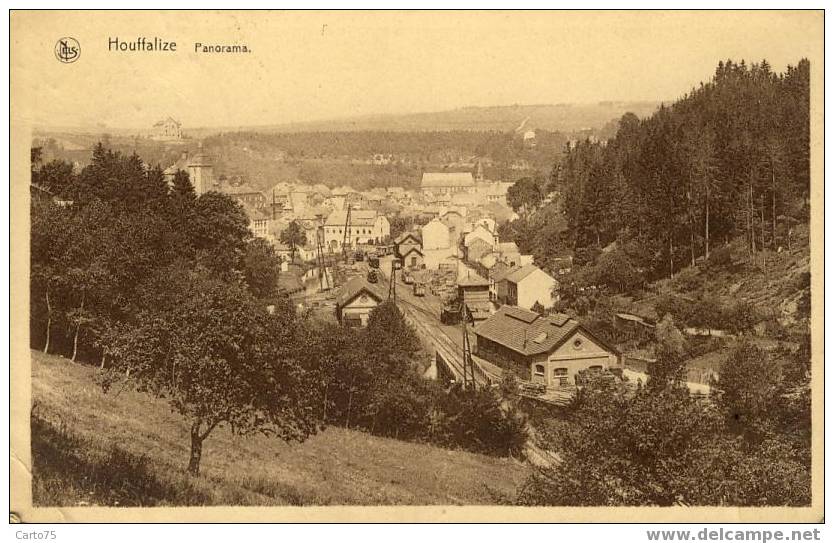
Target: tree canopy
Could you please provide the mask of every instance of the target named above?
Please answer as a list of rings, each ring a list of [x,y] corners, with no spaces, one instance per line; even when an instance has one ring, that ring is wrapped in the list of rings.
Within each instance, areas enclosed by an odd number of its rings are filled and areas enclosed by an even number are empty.
[[[227,423],[235,432],[266,431],[287,439],[304,439],[315,427],[305,375],[289,347],[295,317],[293,308],[275,294],[280,264],[270,245],[252,238],[245,213],[240,205],[225,195],[210,192],[196,197],[186,172],[177,172],[170,188],[160,169],[146,166],[137,155],[124,156],[99,145],[94,149],[91,164],[76,174],[71,165],[55,161],[43,164],[36,151],[33,158],[31,319],[32,341],[49,351],[71,354],[71,359],[97,363],[110,374],[106,382],[117,376],[135,381],[143,388],[168,400],[192,425],[192,460],[188,469],[197,474],[202,441],[218,423]]]

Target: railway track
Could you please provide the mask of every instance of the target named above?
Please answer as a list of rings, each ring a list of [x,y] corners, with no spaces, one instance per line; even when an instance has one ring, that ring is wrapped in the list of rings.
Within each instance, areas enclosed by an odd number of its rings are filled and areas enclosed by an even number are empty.
[[[433,322],[436,318],[435,311],[423,304],[410,299],[406,296],[398,297],[402,309],[406,312],[418,329],[422,329],[427,338],[433,344],[443,360],[457,379],[462,379],[464,374],[463,367],[463,361],[462,346],[456,344],[445,332],[442,328]],[[489,374],[475,361],[473,361],[475,380],[479,386],[489,386],[497,381],[496,377]]]

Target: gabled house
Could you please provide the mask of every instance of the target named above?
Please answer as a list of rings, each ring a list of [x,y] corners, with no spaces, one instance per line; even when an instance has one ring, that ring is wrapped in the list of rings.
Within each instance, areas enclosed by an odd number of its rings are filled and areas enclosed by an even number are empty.
[[[422,240],[420,234],[413,232],[403,232],[395,241],[395,252],[397,257],[402,258],[413,248],[422,249]]]
[[[464,239],[464,245],[468,247],[475,239],[480,239],[488,244],[492,247],[497,245],[497,236],[483,224],[476,224],[472,230],[465,234]]]
[[[475,237],[469,244],[464,246],[464,258],[467,262],[474,263],[478,262],[485,256],[492,253],[493,249],[493,244],[485,241],[479,237]]]
[[[502,306],[489,318],[475,327],[474,331],[477,341],[476,355],[508,371],[512,371],[522,380],[544,385],[551,388],[576,385],[576,375],[583,370],[599,371],[623,367],[620,353],[612,346],[577,321],[562,314],[544,316],[517,307]]]
[[[533,264],[523,266],[513,268],[497,284],[498,301],[503,304],[516,306],[526,309],[530,309],[537,303],[541,304],[546,310],[554,305],[553,292],[558,286],[558,281]]]
[[[425,267],[425,261],[421,248],[412,246],[413,247],[408,248],[404,255],[400,256],[403,266],[410,269],[419,269]]]
[[[449,230],[450,240],[453,245],[457,246],[460,238],[461,238],[466,222],[463,213],[455,209],[447,209],[439,217],[440,221],[447,226]]]
[[[358,276],[351,279],[341,287],[336,297],[336,318],[341,324],[351,327],[366,327],[371,311],[382,303],[386,296],[378,286],[367,282],[364,276]]]

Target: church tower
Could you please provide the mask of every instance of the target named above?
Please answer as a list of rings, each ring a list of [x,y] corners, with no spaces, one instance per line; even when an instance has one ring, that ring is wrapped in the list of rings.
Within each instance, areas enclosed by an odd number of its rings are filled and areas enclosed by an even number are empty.
[[[188,164],[188,169],[189,177],[194,188],[195,192],[198,196],[215,189],[215,181],[213,175],[213,167],[209,157],[202,151],[202,143],[200,141],[198,151]]]
[[[479,159],[477,164],[477,168],[475,178],[476,182],[482,182],[484,179],[482,163],[483,162]]]

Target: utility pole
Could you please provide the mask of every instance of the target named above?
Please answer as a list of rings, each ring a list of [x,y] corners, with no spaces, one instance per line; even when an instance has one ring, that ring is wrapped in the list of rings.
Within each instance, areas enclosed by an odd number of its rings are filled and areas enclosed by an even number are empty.
[[[343,253],[343,259],[346,265],[348,262],[348,257],[347,244],[349,240],[348,229],[350,228],[351,220],[351,207],[348,203],[347,207],[346,218],[344,230],[344,235],[342,247]]]
[[[330,289],[330,282],[327,276],[327,267],[325,257],[323,243],[324,245],[324,227],[319,227],[317,234],[317,263],[319,268],[320,286],[321,291],[323,292]]]
[[[471,347],[468,334],[467,323],[469,319],[469,313],[466,304],[461,301],[461,321],[463,336],[463,386],[464,390],[470,388],[475,391],[476,385],[474,371],[474,362],[471,353]]]
[[[393,302],[396,306],[396,269],[394,265],[394,260],[392,260],[391,265],[391,273],[388,294],[388,300]]]

